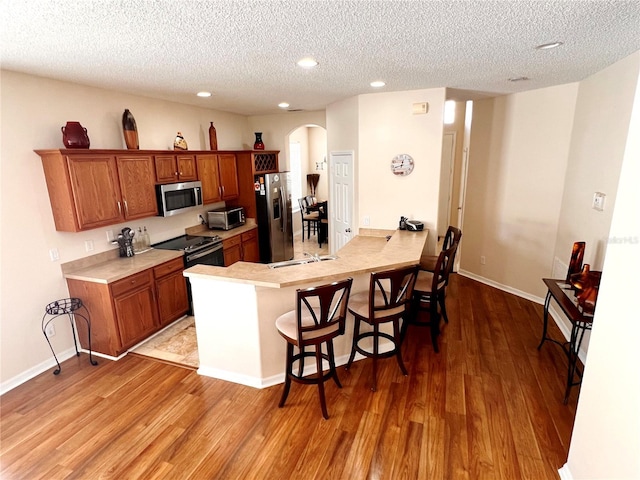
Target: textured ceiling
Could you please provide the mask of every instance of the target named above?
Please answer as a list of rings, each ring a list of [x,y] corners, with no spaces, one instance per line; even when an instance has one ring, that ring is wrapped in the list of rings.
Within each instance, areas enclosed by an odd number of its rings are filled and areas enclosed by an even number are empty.
[[[277,104],[286,100],[294,110],[318,110],[333,102],[362,93],[441,87],[449,87],[460,98],[504,94],[578,81],[640,49],[640,1],[364,1],[195,1],[164,0],[148,1],[122,0],[1,0],[1,59],[3,69],[248,115],[279,112]],[[320,64],[313,70],[303,70],[295,64],[303,56],[313,56]],[[536,50],[534,46],[558,40],[565,44],[554,50]],[[369,82],[380,79],[387,83],[382,89],[371,89]],[[215,95],[207,99],[197,98],[195,92],[209,90]],[[508,82],[508,77],[528,76],[528,81]]]

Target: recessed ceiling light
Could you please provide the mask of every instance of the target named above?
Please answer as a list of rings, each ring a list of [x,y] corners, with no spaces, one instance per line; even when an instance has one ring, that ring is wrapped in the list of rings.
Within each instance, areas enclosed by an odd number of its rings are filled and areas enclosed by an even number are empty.
[[[555,41],[557,42],[553,42],[536,46],[535,49],[544,50],[548,49],[552,49],[560,46],[563,45],[563,42]]]
[[[374,81],[370,83],[370,85],[371,87],[378,88],[382,87],[386,85],[385,82],[381,81]]]
[[[203,91],[199,92],[197,94],[198,97],[210,97],[212,95],[211,92]]]
[[[307,57],[303,58],[297,62],[297,65],[303,68],[312,68],[318,65],[318,62],[314,59],[310,57]]]
[[[525,76],[522,76],[518,77],[512,77],[507,80],[511,82],[516,82],[525,81],[529,80],[529,78]]]
[[[290,103],[282,102],[278,104],[278,107],[281,108],[287,108],[291,105],[288,104]]]

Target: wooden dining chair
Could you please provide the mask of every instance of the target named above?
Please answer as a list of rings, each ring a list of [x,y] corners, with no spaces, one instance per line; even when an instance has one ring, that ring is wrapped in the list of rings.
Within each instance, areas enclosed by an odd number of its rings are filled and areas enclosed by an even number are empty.
[[[410,306],[419,266],[415,265],[407,267],[371,273],[368,291],[358,293],[353,295],[350,301],[349,312],[353,314],[355,319],[351,353],[346,367],[347,371],[354,360],[356,352],[373,359],[371,391],[377,391],[377,359],[395,356],[401,370],[404,375],[408,374],[403,362],[401,354],[401,342],[400,321],[402,317],[406,321],[410,311]],[[382,339],[389,340],[394,348],[385,352],[380,352],[379,344]],[[380,325],[391,322],[393,326],[393,335],[380,331]],[[365,350],[360,344],[363,339],[372,338],[372,351]],[[373,327],[373,331],[361,332],[360,328],[363,321]]]
[[[338,387],[342,387],[336,372],[333,343],[333,339],[345,333],[345,323],[352,281],[352,277],[342,281],[296,291],[296,309],[281,315],[276,321],[276,329],[287,342],[285,377],[284,389],[279,404],[280,409],[284,406],[290,390],[291,382],[318,385],[319,396],[323,418],[328,419],[324,388],[324,382],[332,378]],[[314,357],[316,361],[316,371],[308,376],[304,375],[304,361],[305,357]],[[325,374],[323,370],[323,360],[328,361],[329,371]],[[299,362],[297,374],[293,370],[294,362]],[[327,353],[323,353],[322,344],[326,344]],[[294,355],[294,346],[298,347],[299,353]],[[306,351],[305,347],[313,347],[313,351]]]
[[[305,224],[307,228],[307,238],[310,239],[311,228],[313,227],[314,234],[317,231],[319,219],[319,212],[317,211],[307,213],[307,206],[304,198],[300,198],[298,201],[300,209],[302,224],[302,241],[304,242],[304,237]]]
[[[449,249],[442,251],[439,255],[433,272],[423,270],[419,271],[416,279],[411,306],[411,314],[403,325],[401,337],[404,340],[409,324],[430,327],[433,347],[435,352],[439,352],[437,339],[440,333],[440,318],[446,314],[445,291],[449,274],[457,246],[455,243]],[[428,320],[424,320],[421,312],[428,312]]]

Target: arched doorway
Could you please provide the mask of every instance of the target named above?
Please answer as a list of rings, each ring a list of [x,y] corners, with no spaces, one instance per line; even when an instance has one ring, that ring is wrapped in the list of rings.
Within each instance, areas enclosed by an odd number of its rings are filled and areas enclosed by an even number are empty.
[[[294,254],[296,259],[307,253],[313,254],[317,253],[322,254],[328,253],[328,245],[324,242],[321,248],[318,242],[317,232],[311,234],[311,238],[307,238],[305,233],[304,243],[302,239],[302,217],[298,204],[298,199],[308,195],[313,195],[320,201],[328,200],[329,194],[329,181],[327,157],[327,138],[326,129],[317,125],[303,125],[292,130],[286,137],[285,142],[287,154],[287,169],[291,172],[292,190],[294,243]]]

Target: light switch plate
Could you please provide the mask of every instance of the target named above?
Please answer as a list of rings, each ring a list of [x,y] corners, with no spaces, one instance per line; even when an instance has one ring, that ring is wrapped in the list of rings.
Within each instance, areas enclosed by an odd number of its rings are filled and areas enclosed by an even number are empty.
[[[606,196],[604,193],[600,192],[595,192],[594,194],[592,208],[598,211],[603,211],[604,209],[605,198]]]

